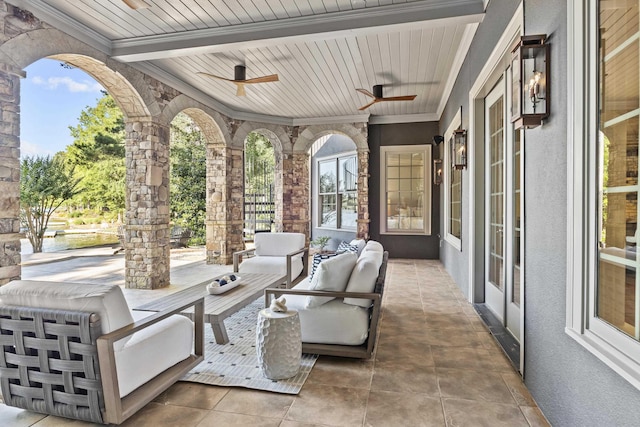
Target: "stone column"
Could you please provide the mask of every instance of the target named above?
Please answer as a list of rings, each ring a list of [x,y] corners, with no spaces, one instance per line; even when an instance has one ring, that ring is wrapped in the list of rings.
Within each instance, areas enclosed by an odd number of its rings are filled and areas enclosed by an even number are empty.
[[[207,148],[207,201],[206,224],[206,242],[207,264],[232,264],[234,251],[244,250],[243,233],[243,193],[244,177],[243,151],[220,145],[209,144]]]
[[[310,221],[309,210],[310,200],[309,191],[310,187],[309,156],[307,153],[296,152],[283,154],[282,162],[283,166],[283,182],[282,186],[283,208],[282,219],[283,231],[304,233],[309,240],[310,232]]]
[[[169,127],[152,121],[128,121],[126,125],[127,138],[126,145],[126,184],[125,259],[125,282],[127,288],[154,289],[165,287],[170,284],[169,175]]]
[[[369,239],[369,225],[370,221],[369,206],[369,151],[367,150],[360,149],[357,154],[358,162],[358,187],[357,198],[358,208],[357,231],[357,238]]]
[[[20,181],[20,142],[19,138],[20,122],[19,112],[20,108],[20,77],[24,77],[24,73],[5,64],[0,64],[0,205],[0,286],[14,279],[19,279],[21,274],[21,255],[19,210]]]

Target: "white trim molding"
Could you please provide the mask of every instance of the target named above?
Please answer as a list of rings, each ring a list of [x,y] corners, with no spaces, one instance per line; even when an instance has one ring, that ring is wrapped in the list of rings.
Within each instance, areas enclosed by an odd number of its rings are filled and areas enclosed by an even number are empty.
[[[462,126],[462,107],[460,107],[448,127],[444,134],[443,162],[444,176],[443,184],[444,194],[444,240],[453,247],[459,251],[462,251],[461,239],[449,233],[451,216],[450,202],[451,194],[451,169],[450,140],[454,130],[460,129]]]
[[[469,92],[469,128],[467,132],[467,169],[469,193],[468,197],[469,209],[468,221],[469,251],[469,302],[475,303],[476,277],[475,260],[477,256],[475,244],[476,236],[476,230],[475,223],[476,219],[475,210],[478,209],[475,196],[476,180],[475,171],[476,148],[483,154],[484,134],[484,112],[482,106],[478,112],[479,104],[484,106],[484,98],[504,71],[500,66],[506,55],[510,55],[510,49],[515,39],[523,34],[523,23],[524,19],[523,6],[521,2],[478,76]],[[479,286],[484,285],[480,282]],[[483,206],[482,200],[480,206]]]
[[[567,66],[568,80],[567,161],[567,272],[566,333],[636,388],[640,389],[640,343],[596,316],[597,265],[598,255],[598,223],[596,190],[598,186],[597,167],[597,144],[587,141],[598,141],[598,49],[598,0],[567,0],[568,20],[567,24],[568,44]],[[602,260],[608,257],[600,255]]]

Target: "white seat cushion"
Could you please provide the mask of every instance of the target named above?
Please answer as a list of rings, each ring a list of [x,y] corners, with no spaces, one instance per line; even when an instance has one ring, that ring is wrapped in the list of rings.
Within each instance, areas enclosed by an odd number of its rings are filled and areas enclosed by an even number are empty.
[[[244,273],[262,273],[286,275],[287,271],[286,261],[286,257],[272,256],[256,256],[251,258],[243,259],[239,266],[239,273],[240,277]],[[302,257],[298,256],[294,256],[291,264],[292,272],[292,280],[299,276],[303,269]]]
[[[369,317],[368,310],[358,306],[345,304],[339,298],[314,308],[305,309],[306,297],[299,295],[286,295],[288,309],[298,311],[301,325],[302,342],[315,343],[346,345],[359,345],[365,342],[368,335]],[[294,289],[307,289],[310,285],[309,280],[304,280],[294,287]]]
[[[346,288],[349,278],[358,258],[355,253],[346,253],[324,260],[319,264],[311,282],[309,290],[343,292]],[[308,296],[305,308],[317,307],[335,298],[332,297]]]
[[[193,345],[193,323],[187,318],[181,315],[173,315],[132,335],[123,347],[115,351],[116,370],[119,384],[119,391],[120,397],[124,397],[162,372],[179,362],[187,358],[191,353]],[[140,312],[149,315],[156,313]]]

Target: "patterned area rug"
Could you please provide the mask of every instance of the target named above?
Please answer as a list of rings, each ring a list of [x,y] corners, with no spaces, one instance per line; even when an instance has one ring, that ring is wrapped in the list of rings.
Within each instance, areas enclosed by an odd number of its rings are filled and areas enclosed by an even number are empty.
[[[289,379],[273,380],[264,377],[259,366],[256,351],[256,328],[258,312],[263,308],[263,297],[258,299],[225,320],[225,324],[230,342],[224,345],[216,345],[210,325],[205,324],[205,360],[186,375],[182,380],[213,385],[225,386],[242,387],[288,394],[298,394],[308,376],[318,357],[317,355],[302,354],[301,368],[297,375]]]

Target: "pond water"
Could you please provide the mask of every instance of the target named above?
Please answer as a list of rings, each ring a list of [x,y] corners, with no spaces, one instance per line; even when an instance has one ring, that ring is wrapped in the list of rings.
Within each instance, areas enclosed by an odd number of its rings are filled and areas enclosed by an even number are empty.
[[[59,235],[54,238],[45,238],[43,242],[43,252],[54,252],[69,249],[79,249],[93,246],[110,245],[116,245],[118,242],[117,236],[113,234],[91,233],[85,233],[83,234],[71,234]],[[29,254],[33,253],[32,247],[28,239],[21,239],[21,254]]]

